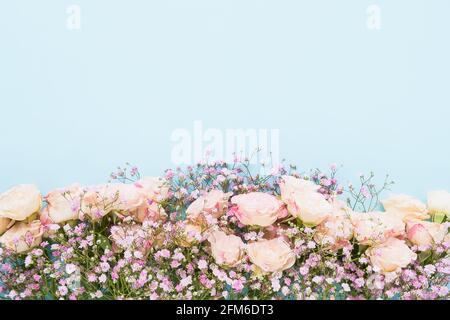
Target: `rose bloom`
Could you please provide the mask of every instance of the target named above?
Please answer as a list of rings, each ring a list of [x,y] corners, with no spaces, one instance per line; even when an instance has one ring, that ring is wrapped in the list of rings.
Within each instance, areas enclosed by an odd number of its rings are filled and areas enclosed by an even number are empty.
[[[143,197],[136,186],[129,184],[118,183],[116,184],[112,184],[106,185],[106,193],[109,197],[111,199],[118,196],[117,202],[113,204],[114,210],[125,211],[132,211],[138,208],[144,201]]]
[[[281,192],[281,198],[283,202],[287,203],[293,200],[293,195],[297,192],[307,193],[316,192],[320,189],[320,186],[311,181],[290,176],[283,176],[279,184]]]
[[[379,268],[382,272],[387,273],[397,271],[402,268],[406,267],[418,257],[405,243],[405,241],[394,238],[389,238],[388,240],[369,249],[368,249],[367,253],[373,266]]]
[[[215,230],[209,235],[208,240],[210,242],[212,255],[218,265],[225,265],[230,267],[234,267],[240,263],[244,256],[244,244],[240,237],[233,235],[228,235],[224,232],[219,230]]]
[[[286,242],[280,238],[276,238],[271,240],[262,239],[256,242],[251,243],[247,245],[247,251],[250,261],[264,272],[267,273],[279,272],[291,268],[295,264],[296,258],[294,253]]]
[[[78,208],[74,208],[73,204],[77,202],[79,203],[82,190],[78,184],[75,184],[63,190],[56,190],[51,192],[44,198],[48,205],[42,209],[40,214],[41,222],[46,223],[53,223],[57,224],[72,220],[75,220],[79,218],[79,213]]]
[[[420,246],[424,246],[431,245],[435,243],[440,243],[444,241],[444,239],[448,232],[448,228],[446,225],[427,221],[411,220],[407,222],[407,227],[406,227],[408,239],[414,244]]]
[[[355,212],[351,214],[351,220],[354,227],[354,234],[356,239],[360,244],[367,245],[371,245],[385,241],[388,237],[394,237],[403,236],[405,233],[405,224],[399,216],[394,213],[388,212],[369,212],[363,213]]]
[[[341,201],[334,201],[333,204],[333,209],[332,213],[328,216],[326,220],[319,225],[316,230],[315,238],[317,242],[324,244],[329,244],[336,249],[337,249],[345,245],[353,238],[354,234],[354,228],[351,221],[351,209],[347,207],[345,203]]]
[[[429,218],[428,211],[426,205],[420,201],[410,196],[406,195],[396,195],[382,201],[385,211],[389,211],[395,213],[405,222],[410,219],[416,219],[423,220]]]
[[[115,183],[113,184],[107,184],[87,188],[81,200],[81,208],[83,213],[89,215],[94,220],[100,219],[105,215],[112,211],[131,211],[135,210],[143,204],[144,199],[138,188],[130,184]]]
[[[0,218],[0,235],[1,235],[10,227],[14,224],[14,221],[10,219],[6,218]]]
[[[163,221],[167,218],[167,214],[165,211],[158,203],[149,201],[151,202],[149,203],[147,202],[141,205],[141,206],[131,213],[135,220],[141,223],[145,221],[153,221],[151,222]]]
[[[331,204],[327,201],[323,195],[317,192],[321,187],[310,181],[289,176],[283,176],[280,183],[281,197],[282,200],[287,206],[289,213],[293,216],[301,219],[304,224],[309,227],[316,226],[324,221],[333,210]]]
[[[445,213],[449,218],[450,216],[450,193],[444,190],[436,190],[438,191],[433,191],[429,192],[427,196],[428,200],[427,199],[428,208],[431,213]]]
[[[42,236],[44,232],[44,229],[39,220],[34,221],[29,223],[20,222],[16,223],[0,237],[0,243],[4,245],[7,248],[19,253],[25,252],[34,247],[38,246],[42,241]]]
[[[287,203],[288,210],[290,214],[294,217],[299,218],[305,225],[309,227],[313,227],[318,225],[327,219],[329,215],[333,212],[333,208],[331,204],[327,201],[323,195],[317,192],[304,193],[300,192],[296,192],[293,196],[292,201]]]
[[[260,192],[253,192],[251,193],[238,195],[233,197],[231,201],[235,206],[235,214],[237,218],[242,224],[265,227],[272,225],[275,221],[286,216],[287,213],[282,202],[272,195]]]
[[[219,218],[224,212],[228,205],[229,198],[231,197],[232,193],[225,193],[219,190],[213,190],[200,197],[191,204],[188,208],[186,212],[188,219],[195,220],[200,217],[202,213],[210,214],[216,218]]]
[[[168,198],[169,191],[169,187],[167,182],[165,179],[158,177],[145,177],[134,184],[138,189],[141,194],[146,198],[153,201],[160,202]]]
[[[0,218],[7,218],[18,221],[22,221],[26,219],[33,214],[38,212],[40,209],[42,200],[41,195],[39,191],[35,185],[20,185],[15,187],[0,195]]]

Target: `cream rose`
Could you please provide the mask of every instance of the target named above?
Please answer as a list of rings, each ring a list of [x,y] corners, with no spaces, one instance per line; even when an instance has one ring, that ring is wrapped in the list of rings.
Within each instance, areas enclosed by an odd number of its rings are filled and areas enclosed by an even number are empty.
[[[132,216],[134,217],[136,221],[142,223],[147,220],[155,222],[163,220],[167,217],[167,213],[165,211],[158,203],[150,201],[150,203],[145,203],[133,212],[132,211]]]
[[[33,214],[39,212],[41,205],[42,200],[41,195],[38,189],[35,185],[20,185],[15,187],[0,195],[0,218],[7,218],[18,221],[21,221],[25,220]]]
[[[82,189],[77,183],[65,189],[57,190],[51,192],[44,198],[47,206],[42,209],[40,214],[41,218],[41,222],[46,223],[53,223],[57,224],[72,220],[75,220],[79,218],[79,212],[80,198],[82,193]]]
[[[418,257],[405,243],[405,241],[394,238],[389,238],[388,240],[372,248],[368,249],[367,253],[373,266],[379,268],[382,272],[387,273],[397,271],[402,268],[406,267]]]
[[[385,241],[388,237],[394,237],[403,236],[405,233],[405,224],[399,216],[394,213],[388,212],[371,212],[363,213],[355,212],[351,214],[351,220],[354,227],[354,234],[356,239],[360,244],[367,245],[371,245]]]
[[[186,212],[188,219],[195,220],[201,216],[199,215],[206,213],[218,218],[223,214],[228,205],[229,198],[231,197],[232,193],[225,193],[220,190],[213,190],[195,200],[188,208]]]
[[[142,205],[144,201],[144,199],[138,189],[138,188],[131,184],[125,184],[120,183],[116,184],[111,184],[107,186],[106,194],[112,199],[117,195],[118,196],[117,201],[113,206],[114,210],[125,211],[132,211],[136,209]]]
[[[407,237],[413,244],[421,246],[424,245],[431,245],[435,243],[439,243],[443,242],[445,237],[448,233],[448,228],[445,224],[441,224],[432,222],[416,220],[416,221],[411,220],[407,222]]]
[[[428,193],[427,198],[428,198],[427,203],[430,213],[434,214],[438,213],[442,213],[450,217],[450,193],[444,190],[438,190],[436,191],[432,191]]]
[[[283,202],[288,203],[294,200],[294,196],[297,192],[306,193],[312,193],[316,192],[321,188],[318,185],[308,180],[298,178],[291,176],[283,176],[279,184],[281,193],[281,198]]]
[[[115,184],[108,184],[91,187],[86,188],[81,198],[81,205],[82,213],[88,215],[94,220],[99,219],[106,215],[112,211],[133,211],[139,208],[144,202],[144,198],[138,188],[131,184],[113,183]]]
[[[14,225],[14,221],[10,219],[6,218],[0,218],[0,235],[1,235],[10,227],[11,227],[13,223]]]
[[[247,245],[247,251],[250,261],[266,273],[280,272],[290,268],[295,264],[296,258],[294,253],[286,242],[280,238],[276,238],[271,240],[262,239],[256,242],[251,243]]]
[[[311,227],[316,226],[326,220],[333,211],[333,207],[321,194],[316,192],[304,193],[300,192],[296,192],[293,196],[293,200],[287,204],[288,210],[291,215],[298,218],[307,226]]]
[[[165,179],[158,177],[145,177],[134,184],[138,189],[141,194],[146,198],[157,202],[161,202],[167,198],[169,193],[169,187],[167,182]]]
[[[18,222],[16,223],[0,237],[0,243],[4,245],[7,248],[19,253],[25,252],[29,250],[34,247],[38,246],[42,241],[42,236],[44,232],[44,229],[39,220],[36,220],[30,223]]]
[[[112,200],[107,198],[104,194],[103,186],[90,186],[84,188],[82,196],[80,202],[80,219],[84,219],[85,216],[89,216],[91,219],[95,220],[100,219],[107,214],[113,209],[111,204]]]
[[[217,230],[212,232],[209,236],[208,239],[211,245],[211,251],[214,258],[217,264],[221,265],[225,265],[230,267],[234,267],[240,263],[244,256],[244,244],[240,237],[233,235],[228,235],[222,231]]]
[[[314,183],[310,181],[289,176],[283,176],[280,183],[281,199],[285,203],[290,214],[295,217],[300,219],[306,225],[311,227],[316,226],[324,221],[333,210],[332,206],[321,194],[317,192],[320,187]]]
[[[270,226],[278,219],[286,216],[286,212],[283,203],[274,196],[260,192],[253,192],[251,193],[238,195],[233,197],[231,201],[235,206],[235,214],[237,218],[242,224],[247,225],[266,227]]]
[[[424,220],[429,218],[428,211],[426,205],[420,201],[408,195],[396,195],[382,201],[385,211],[389,211],[396,214],[405,222],[411,219],[417,219]]]
[[[354,232],[354,228],[351,219],[351,210],[343,202],[339,201],[335,201],[333,204],[333,210],[326,220],[319,225],[316,230],[315,238],[319,243],[332,245],[333,247],[338,248],[347,243],[353,238]]]

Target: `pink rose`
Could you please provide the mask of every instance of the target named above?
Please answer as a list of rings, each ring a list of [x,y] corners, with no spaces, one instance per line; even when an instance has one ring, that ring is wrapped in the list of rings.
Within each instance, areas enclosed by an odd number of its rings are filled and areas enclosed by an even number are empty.
[[[260,192],[253,192],[251,193],[238,195],[233,197],[231,201],[236,206],[234,210],[236,217],[242,224],[247,225],[266,227],[270,226],[278,219],[286,216],[286,212],[283,203],[274,196]]]
[[[446,225],[432,222],[416,220],[411,220],[407,222],[407,236],[410,241],[414,244],[419,246],[423,246],[430,245],[443,242],[445,237],[448,232],[448,228]]]
[[[243,258],[244,254],[244,244],[239,236],[232,235],[228,235],[222,231],[217,230],[212,232],[209,236],[208,239],[211,245],[211,251],[214,258],[217,264],[226,266],[233,267],[239,264]]]
[[[247,251],[250,261],[264,272],[267,273],[280,272],[290,268],[295,264],[296,258],[294,253],[286,242],[280,238],[276,238],[271,240],[262,239],[256,242],[251,243],[247,245]]]
[[[219,190],[213,190],[200,197],[191,204],[188,208],[186,212],[188,219],[195,220],[202,214],[209,214],[215,217],[215,218],[219,218],[224,212],[228,205],[229,198],[231,197],[232,193],[225,193]]]
[[[418,257],[405,243],[405,241],[394,238],[389,238],[388,240],[369,249],[368,249],[367,253],[373,266],[379,268],[382,272],[387,273],[397,271],[402,268],[406,267]]]

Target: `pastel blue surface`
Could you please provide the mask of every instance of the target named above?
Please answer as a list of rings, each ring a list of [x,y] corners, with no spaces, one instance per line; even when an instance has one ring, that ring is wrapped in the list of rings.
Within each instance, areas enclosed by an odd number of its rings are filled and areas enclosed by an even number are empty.
[[[207,128],[280,128],[280,155],[303,168],[324,167],[332,162],[343,164],[345,179],[354,179],[359,172],[372,170],[381,175],[389,172],[397,183],[392,191],[408,193],[423,198],[427,190],[439,188],[450,189],[450,125],[450,45],[448,41],[450,2],[410,0],[384,1],[349,0],[345,1],[191,0],[141,1],[93,0],[51,1],[16,0],[0,2],[0,191],[20,183],[37,183],[44,192],[74,182],[89,184],[104,182],[115,167],[129,161],[138,165],[145,174],[158,175],[171,165],[171,134],[177,127],[192,130],[193,121],[200,119]],[[66,7],[75,3],[81,7],[81,30],[71,31],[66,28]],[[366,8],[375,3],[381,7],[381,31],[371,31],[366,26]]]

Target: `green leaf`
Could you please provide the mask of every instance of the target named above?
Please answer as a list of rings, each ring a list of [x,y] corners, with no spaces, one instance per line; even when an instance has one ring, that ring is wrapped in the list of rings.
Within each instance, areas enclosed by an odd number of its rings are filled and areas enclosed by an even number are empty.
[[[358,252],[361,254],[365,252],[368,248],[370,246],[366,245],[359,245],[358,248]]]
[[[419,261],[422,265],[423,264],[432,256],[432,251],[430,250],[426,250],[428,251],[424,251],[420,253],[419,252],[418,258],[419,256]]]
[[[443,223],[446,217],[446,213],[444,212],[437,212],[433,213],[433,222],[439,223]]]

